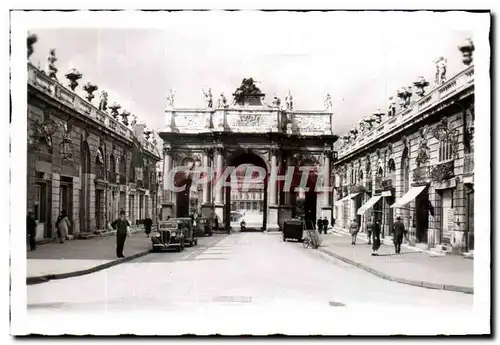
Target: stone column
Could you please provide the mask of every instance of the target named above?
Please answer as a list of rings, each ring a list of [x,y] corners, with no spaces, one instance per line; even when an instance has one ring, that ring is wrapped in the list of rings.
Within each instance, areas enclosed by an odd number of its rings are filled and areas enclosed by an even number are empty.
[[[270,231],[279,229],[278,222],[278,208],[276,195],[277,193],[276,182],[276,178],[278,173],[277,156],[279,151],[275,148],[270,149],[270,165],[271,171],[270,178],[268,184],[268,207],[267,228],[266,230]]]
[[[279,190],[277,195],[280,195],[280,200],[279,217],[278,221],[280,226],[283,226],[284,221],[292,218],[292,211],[291,194],[290,190]],[[288,154],[285,160],[282,160],[283,164],[281,171],[286,176],[288,169],[292,164],[290,155]],[[286,181],[281,181],[282,188],[285,188]]]
[[[161,187],[162,193],[162,211],[161,220],[166,220],[168,216],[173,217],[173,212],[172,191],[168,189],[169,184],[173,184],[173,181],[169,181],[169,179],[173,179],[173,176],[169,176],[169,173],[172,169],[172,153],[171,149],[169,145],[165,144],[163,148],[163,155],[162,188]]]
[[[331,150],[326,150],[324,153],[323,179],[323,188],[322,195],[323,197],[321,209],[322,209],[322,217],[326,217],[330,225],[332,214],[332,205],[330,205],[330,182],[331,168],[330,170],[331,162],[331,157],[332,153]]]
[[[214,211],[218,218],[219,222],[219,227],[224,226],[222,227],[229,226],[229,224],[224,224],[224,205],[223,201],[224,181],[219,181],[219,180],[223,173],[224,165],[223,155],[224,153],[224,147],[217,147],[215,150],[215,164],[216,168],[215,177],[214,181],[216,181],[215,186],[213,186],[213,192],[215,197],[214,204]],[[226,220],[229,222],[231,220]]]
[[[211,191],[212,187],[212,182],[210,181],[203,184],[202,200],[201,211],[202,216],[212,220],[214,216],[214,211],[211,197],[212,195]],[[212,165],[214,164],[210,164],[211,159],[213,154],[213,149],[205,149],[202,159],[202,166],[210,170]],[[213,179],[214,176],[208,176]]]
[[[52,215],[52,224],[47,225],[53,228],[56,220],[60,213],[61,212],[60,207],[60,175],[56,173],[52,173],[52,203],[51,207]],[[53,231],[53,237],[56,236],[56,231]]]

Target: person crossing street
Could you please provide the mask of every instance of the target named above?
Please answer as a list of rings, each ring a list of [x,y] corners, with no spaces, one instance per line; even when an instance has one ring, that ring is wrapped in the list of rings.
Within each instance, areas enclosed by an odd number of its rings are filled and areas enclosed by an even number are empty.
[[[116,249],[116,253],[117,257],[121,258],[126,257],[123,255],[123,251],[126,238],[129,234],[129,230],[130,224],[128,220],[126,220],[124,211],[120,211],[120,218],[116,219],[112,224],[113,229],[116,229],[117,244]]]

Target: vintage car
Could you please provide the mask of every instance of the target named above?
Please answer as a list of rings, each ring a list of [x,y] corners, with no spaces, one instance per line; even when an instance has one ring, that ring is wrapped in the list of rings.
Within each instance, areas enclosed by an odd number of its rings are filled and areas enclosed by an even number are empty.
[[[305,226],[305,224],[303,220],[294,218],[295,219],[291,219],[284,221],[283,228],[283,241],[286,241],[288,239],[295,239],[300,242],[303,240],[303,233]]]
[[[212,236],[212,226],[210,220],[207,218],[198,218],[196,222],[195,232],[201,236]]]
[[[190,246],[197,245],[197,237],[194,230],[193,221],[191,218],[187,217],[183,218],[175,218],[172,220],[177,222],[179,226],[179,229],[182,229],[184,237],[184,245],[186,246]]]
[[[184,231],[182,226],[182,223],[175,219],[171,219],[166,221],[159,221],[157,227],[156,231],[153,231],[151,235],[152,247],[153,252],[170,250],[183,251],[185,244]]]

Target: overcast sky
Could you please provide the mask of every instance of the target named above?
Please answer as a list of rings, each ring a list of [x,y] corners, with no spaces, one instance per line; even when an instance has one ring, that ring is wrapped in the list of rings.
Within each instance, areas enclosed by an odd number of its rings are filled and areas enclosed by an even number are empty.
[[[441,55],[448,59],[449,77],[464,68],[457,46],[463,39],[472,35],[463,19],[457,19],[456,13],[366,12],[287,13],[241,12],[176,12],[163,14],[163,26],[159,29],[99,29],[97,19],[95,28],[75,29],[32,29],[39,37],[31,61],[44,67],[50,48],[56,48],[58,75],[65,82],[64,74],[74,66],[84,75],[80,85],[90,80],[108,92],[110,101],[117,101],[152,128],[163,128],[163,116],[168,88],[177,90],[175,106],[179,108],[193,108],[205,106],[201,89],[211,87],[215,98],[223,91],[228,97],[239,85],[243,78],[252,77],[260,82],[259,86],[270,103],[274,92],[284,99],[289,88],[294,96],[296,109],[322,110],[325,93],[331,92],[336,118],[336,133],[341,134],[361,118],[371,114],[378,108],[385,110],[388,96],[393,95],[398,87],[410,85],[420,74],[432,81],[435,69],[434,60]]]

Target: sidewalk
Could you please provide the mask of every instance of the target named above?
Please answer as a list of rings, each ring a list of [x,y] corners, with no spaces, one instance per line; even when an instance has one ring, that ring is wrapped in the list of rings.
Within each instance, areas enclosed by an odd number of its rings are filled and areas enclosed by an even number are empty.
[[[71,240],[64,243],[55,242],[37,246],[37,250],[27,252],[27,284],[34,284],[44,282],[51,279],[60,279],[87,274],[145,255],[150,251],[150,240],[141,229],[135,229],[126,241],[124,251],[125,258],[119,259],[116,256],[116,236],[97,237],[85,240]]]
[[[323,242],[319,250],[329,255],[365,270],[382,278],[406,284],[428,288],[473,293],[473,269],[474,261],[461,256],[445,255],[434,256],[428,252],[419,251],[403,246],[399,255],[394,254],[394,247],[383,243],[379,250],[379,256],[371,256],[371,245],[367,244],[366,236],[362,237],[358,236],[357,245],[351,245],[351,239],[350,235],[337,231],[331,234],[322,235]]]

